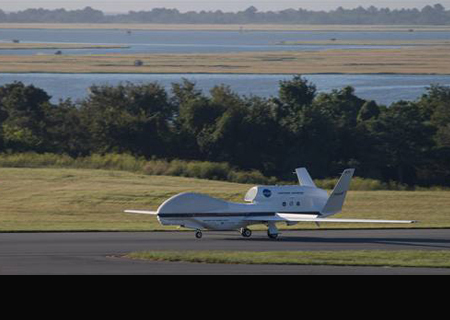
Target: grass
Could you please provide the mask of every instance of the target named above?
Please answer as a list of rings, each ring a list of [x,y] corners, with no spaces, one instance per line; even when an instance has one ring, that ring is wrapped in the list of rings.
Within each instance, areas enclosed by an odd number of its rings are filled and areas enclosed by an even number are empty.
[[[398,48],[353,50],[349,49],[332,49],[324,51],[251,52],[235,53],[211,54],[108,54],[88,55],[34,56],[0,55],[0,73],[132,73],[155,74],[186,74],[193,73],[216,74],[321,74],[325,73],[356,74],[450,74],[450,51],[449,46],[439,45],[431,46],[409,46]],[[137,60],[143,61],[143,66],[134,66]]]
[[[172,195],[190,190],[212,194],[218,197],[223,196],[230,199],[238,196],[237,192],[248,187],[234,184],[194,179],[153,176],[117,171],[73,169],[34,169],[16,168],[12,169],[0,168],[0,231],[139,231],[174,230],[169,228],[162,228],[154,217],[124,214],[125,209],[155,209],[165,200]]]
[[[402,267],[443,268],[450,268],[450,251],[335,251],[301,252],[235,252],[213,251],[198,251],[178,252],[164,251],[158,252],[150,252],[132,253],[126,256],[127,258],[157,261],[221,264],[283,265],[313,265],[348,266]]]
[[[0,168],[0,231],[20,232],[25,231],[150,231],[175,229],[160,226],[155,217],[124,214],[124,210],[129,209],[156,210],[161,203],[173,195],[184,192],[198,192],[229,201],[241,202],[246,192],[252,185],[213,181],[179,177],[155,176],[121,171],[107,170],[50,168]],[[358,218],[419,220],[421,224],[404,226],[401,228],[450,228],[450,191],[354,191],[349,193],[345,211],[339,218]],[[398,226],[326,224],[326,228],[399,228]],[[296,227],[304,229],[316,229],[316,225],[307,223]],[[263,226],[254,230],[265,229]]]
[[[419,40],[421,39],[413,40],[351,40],[331,39],[329,40],[301,41],[284,41],[279,43],[279,45],[304,45],[337,46],[397,46],[450,46],[450,41],[428,40]]]

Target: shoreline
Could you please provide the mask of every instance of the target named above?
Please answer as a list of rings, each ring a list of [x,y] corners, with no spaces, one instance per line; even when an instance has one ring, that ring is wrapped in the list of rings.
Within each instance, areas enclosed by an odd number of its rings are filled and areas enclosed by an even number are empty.
[[[75,75],[127,75],[125,74],[134,75],[178,75],[182,76],[187,75],[219,75],[242,76],[286,76],[293,75],[291,76],[300,75],[304,76],[315,75],[337,75],[360,76],[400,76],[450,76],[450,73],[388,73],[384,72],[380,73],[352,73],[328,72],[320,73],[322,72],[312,73],[229,73],[221,72],[217,73],[211,72],[212,73],[204,72],[187,72],[183,73],[173,72],[157,72],[153,73],[131,72],[4,72],[0,71],[0,75]]]
[[[440,26],[428,25],[319,25],[273,24],[161,24],[125,23],[121,24],[115,23],[110,24],[76,23],[0,23],[0,29],[62,29],[66,30],[75,29],[85,30],[94,29],[100,30],[161,31],[241,31],[245,32],[292,31],[327,32],[422,32],[450,32],[450,26],[444,25]]]
[[[48,44],[44,43],[40,44],[36,44],[28,43],[18,44],[0,43],[0,51],[11,51],[34,50],[97,50],[120,49],[130,49],[130,46],[122,45],[97,45],[79,44],[81,45],[75,44]]]

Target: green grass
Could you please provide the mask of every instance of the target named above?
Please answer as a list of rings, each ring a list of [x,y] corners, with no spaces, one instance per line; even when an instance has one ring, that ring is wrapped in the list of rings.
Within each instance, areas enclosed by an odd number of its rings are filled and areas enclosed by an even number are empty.
[[[138,215],[123,214],[125,209],[156,209],[164,200],[175,194],[192,190],[208,193],[218,197],[223,196],[229,199],[237,196],[239,192],[247,187],[234,184],[195,179],[155,176],[117,171],[74,169],[50,169],[0,168],[0,231],[92,231],[96,230],[103,231],[130,231],[173,230],[168,228],[162,228],[154,217]]]
[[[157,252],[150,252],[132,253],[126,256],[128,258],[158,261],[198,263],[221,264],[283,265],[320,265],[343,266],[365,266],[388,267],[410,267],[433,268],[450,268],[450,251],[332,251],[310,252],[236,252],[214,251],[199,251],[177,252],[167,251]]]
[[[156,210],[161,203],[171,196],[183,192],[196,192],[231,201],[241,202],[246,192],[253,185],[239,184],[179,177],[152,176],[136,173],[108,170],[49,168],[0,168],[0,231],[140,231],[171,230],[175,229],[160,226],[156,219],[150,216],[123,214],[126,209]],[[349,193],[344,213],[336,217],[342,218],[405,219],[420,220],[420,224],[403,226],[407,228],[450,228],[450,191],[354,191]],[[327,224],[325,228],[400,228],[395,225],[359,225]],[[295,227],[303,229],[317,229],[314,224],[305,223]],[[254,230],[266,228],[261,227]]]

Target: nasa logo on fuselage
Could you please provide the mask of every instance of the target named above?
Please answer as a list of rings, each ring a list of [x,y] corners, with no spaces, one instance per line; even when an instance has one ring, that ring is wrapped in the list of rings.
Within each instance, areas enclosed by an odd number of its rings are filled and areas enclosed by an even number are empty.
[[[266,189],[263,191],[263,193],[266,198],[270,198],[272,194],[272,192],[270,190]]]

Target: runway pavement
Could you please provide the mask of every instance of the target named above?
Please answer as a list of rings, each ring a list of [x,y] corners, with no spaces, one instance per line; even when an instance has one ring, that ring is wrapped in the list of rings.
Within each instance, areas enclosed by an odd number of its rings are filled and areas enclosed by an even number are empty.
[[[450,250],[450,230],[361,230],[319,231],[296,231],[283,233],[282,238],[276,241],[267,239],[264,232],[255,232],[253,239],[243,239],[236,233],[205,233],[202,240],[195,239],[193,233],[184,232],[130,233],[30,233],[0,234],[0,274],[162,274],[280,274],[284,275],[301,274],[450,274],[450,270],[442,269],[390,268],[355,267],[280,266],[215,265],[135,261],[121,257],[126,254],[135,251],[158,250],[180,250],[281,251],[388,250]]]

